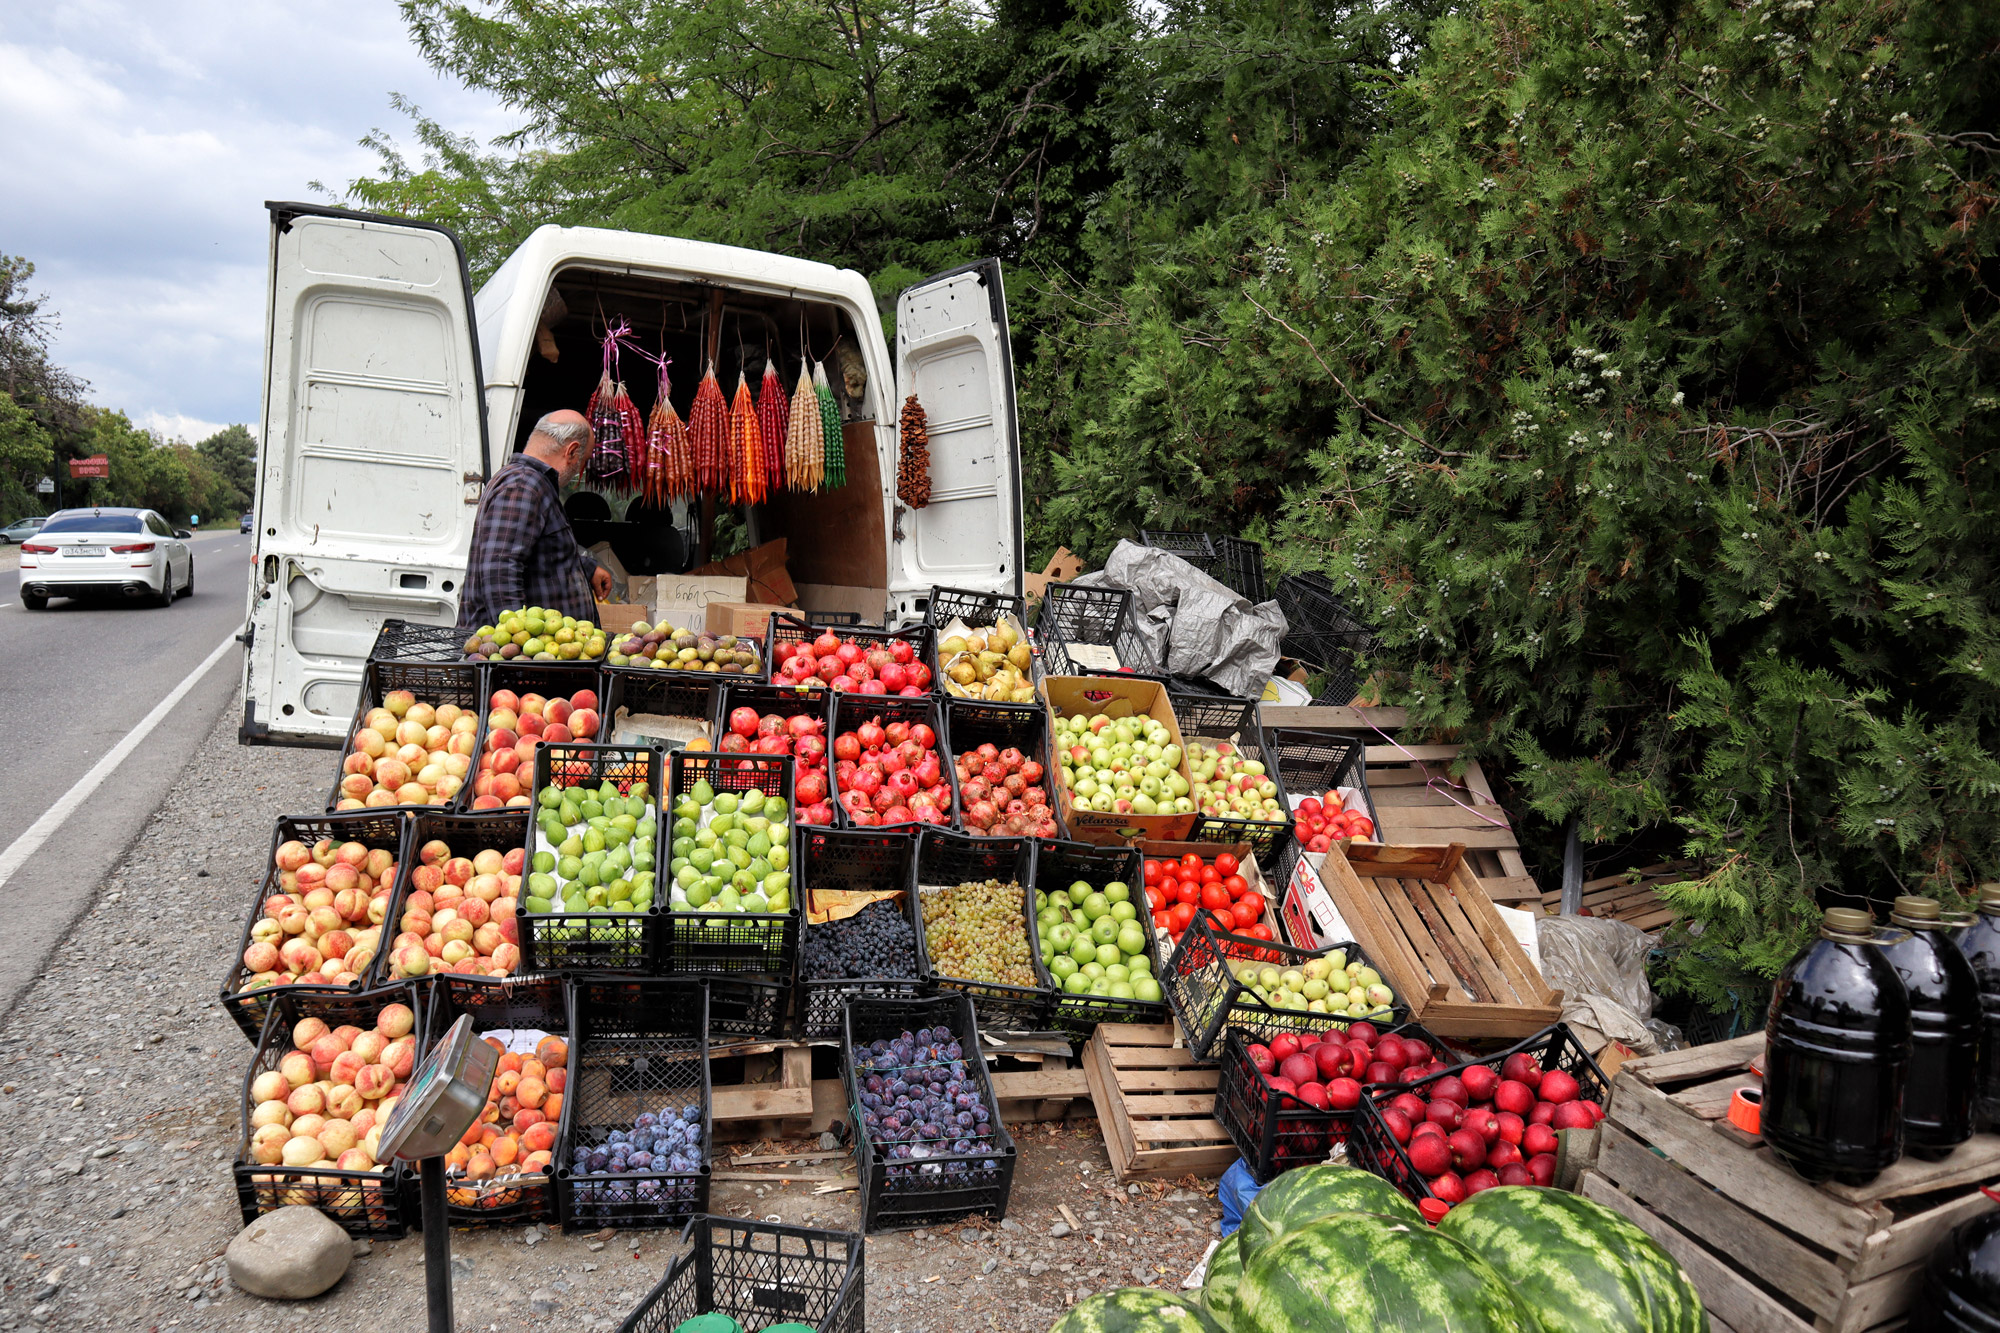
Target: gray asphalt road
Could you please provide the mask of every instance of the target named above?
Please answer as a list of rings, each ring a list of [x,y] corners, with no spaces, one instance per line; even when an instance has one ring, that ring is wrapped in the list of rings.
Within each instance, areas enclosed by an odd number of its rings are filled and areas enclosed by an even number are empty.
[[[16,569],[0,570],[0,717],[0,771],[8,776],[6,799],[0,801],[0,873],[45,815],[62,820],[1,888],[9,905],[5,948],[0,950],[0,1008],[9,1008],[89,901],[91,893],[175,782],[200,782],[199,747],[232,693],[241,671],[240,650],[232,649],[210,664],[186,693],[92,794],[78,801],[72,792],[85,776],[242,627],[251,538],[233,533],[203,532],[194,538],[195,593],[167,608],[129,606],[114,600],[54,600],[40,613],[21,606]],[[185,854],[197,866],[207,849],[192,843]],[[232,793],[217,792],[218,804],[232,800]]]

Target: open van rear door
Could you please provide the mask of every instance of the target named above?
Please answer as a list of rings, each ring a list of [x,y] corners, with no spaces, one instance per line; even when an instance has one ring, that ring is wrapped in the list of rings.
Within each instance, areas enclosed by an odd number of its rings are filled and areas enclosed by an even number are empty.
[[[486,426],[469,276],[458,239],[442,227],[312,205],[273,202],[266,373],[256,505],[257,533],[246,640],[244,742],[339,742],[351,718],[363,666],[384,618],[452,625],[486,464]]]
[[[990,258],[929,278],[899,295],[896,322],[896,415],[907,395],[915,394],[927,415],[931,482],[930,505],[913,511],[894,499],[890,580],[891,605],[906,613],[936,585],[1021,594],[1024,552],[1020,441],[1006,307],[999,262]]]

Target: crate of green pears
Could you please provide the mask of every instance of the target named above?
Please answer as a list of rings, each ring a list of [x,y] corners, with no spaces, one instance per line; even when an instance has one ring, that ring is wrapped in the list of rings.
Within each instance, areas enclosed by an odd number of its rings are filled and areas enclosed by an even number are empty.
[[[525,906],[530,913],[645,912],[655,897],[657,812],[649,782],[636,780],[623,792],[610,779],[564,787],[559,778],[540,788],[536,795],[537,839],[525,888]]]

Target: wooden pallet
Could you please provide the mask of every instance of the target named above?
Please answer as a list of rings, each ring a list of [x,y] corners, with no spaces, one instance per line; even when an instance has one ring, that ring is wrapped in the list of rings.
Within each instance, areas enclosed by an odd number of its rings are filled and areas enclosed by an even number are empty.
[[[1659,885],[1682,882],[1690,877],[1692,862],[1676,860],[1587,881],[1583,885],[1583,906],[1587,914],[1625,921],[1644,931],[1655,931],[1671,925],[1680,919],[1680,913],[1661,899],[1655,891]],[[1561,910],[1560,889],[1542,893],[1540,901],[1543,911],[1553,914]]]
[[[1084,1070],[1116,1181],[1178,1178],[1185,1175],[1220,1176],[1239,1154],[1214,1114],[1218,1070],[1194,1067],[1192,1052],[1176,1044],[1175,1026],[1104,1023],[1094,1031],[1083,1052]]]
[[[1480,880],[1490,900],[1512,905],[1540,899],[1541,890],[1528,872],[1505,809],[1499,805],[1477,760],[1465,758],[1458,744],[1428,745],[1386,743],[1365,748],[1366,779],[1381,841],[1390,844],[1458,843],[1466,847],[1470,872]]]
[[[1906,1158],[1864,1186],[1810,1185],[1724,1119],[1730,1091],[1758,1081],[1747,1065],[1765,1049],[1761,1033],[1734,1040],[1626,1062],[1617,1075],[1594,1169],[1583,1176],[1579,1191],[1625,1214],[1673,1253],[1691,1275],[1713,1317],[1737,1333],[1873,1333],[1897,1327],[1913,1306],[1925,1262],[1938,1242],[1960,1222],[2000,1207],[1976,1188],[2000,1174],[2000,1136],[1980,1135],[1935,1164]]]
[[[1356,941],[1418,1021],[1440,1036],[1467,1038],[1526,1037],[1560,1019],[1562,993],[1549,987],[1495,910],[1480,881],[1465,867],[1463,844],[1416,847],[1353,843],[1335,845],[1322,860],[1323,884]]]

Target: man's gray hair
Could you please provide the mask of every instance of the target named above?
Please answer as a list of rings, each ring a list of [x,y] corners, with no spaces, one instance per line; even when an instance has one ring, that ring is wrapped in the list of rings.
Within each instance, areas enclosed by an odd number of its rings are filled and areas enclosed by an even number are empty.
[[[552,412],[537,421],[529,438],[540,437],[549,441],[560,448],[565,448],[574,443],[588,443],[592,438],[592,431],[586,422],[554,421],[556,414]]]

